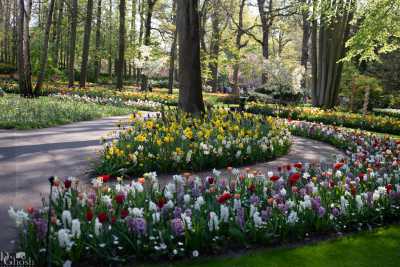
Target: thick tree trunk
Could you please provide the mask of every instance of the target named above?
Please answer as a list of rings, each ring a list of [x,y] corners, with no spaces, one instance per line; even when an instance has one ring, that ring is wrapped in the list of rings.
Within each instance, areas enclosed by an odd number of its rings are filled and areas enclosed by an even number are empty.
[[[312,22],[311,41],[311,61],[312,71],[311,69],[312,75],[312,83],[311,87],[312,89],[312,102],[313,106],[319,106],[318,82],[318,56],[317,45],[318,23],[316,19],[317,18],[313,18]]]
[[[29,26],[31,11],[32,4],[32,0],[19,0],[18,31],[18,65],[17,63],[19,78],[19,84],[20,94],[25,97],[33,97],[32,83],[31,78],[31,72],[30,49],[30,45]]]
[[[84,32],[84,36],[82,54],[82,59],[80,73],[80,87],[83,88],[85,87],[87,76],[87,71],[88,65],[87,67],[89,53],[90,43],[91,28],[92,24],[93,4],[93,0],[89,0],[87,1],[86,14],[85,27]]]
[[[113,49],[112,51],[113,46],[112,37],[111,37],[113,33],[112,22],[112,0],[109,0],[109,10],[108,14],[109,24],[109,38],[110,38],[109,42],[108,61],[108,73],[110,81],[112,81],[112,67],[113,55],[112,56]]]
[[[71,8],[71,32],[69,40],[69,47],[68,78],[68,87],[74,87],[75,73],[74,67],[75,63],[75,57],[76,35],[77,26],[78,8],[78,0],[70,0],[72,1]]]
[[[122,91],[123,87],[124,66],[125,42],[125,11],[126,5],[125,0],[120,0],[119,11],[120,15],[119,18],[119,32],[118,53],[118,58],[117,77],[117,81],[116,88]]]
[[[61,40],[62,20],[63,16],[64,2],[63,0],[59,0],[58,3],[58,13],[56,25],[56,35],[55,39],[54,58],[54,63],[57,68],[59,67],[60,50]]]
[[[175,63],[176,54],[177,46],[177,30],[175,27],[174,35],[173,33],[173,38],[170,51],[169,71],[168,89],[169,94],[172,94],[173,92],[174,81]],[[173,9],[172,11],[173,15],[173,19],[175,26],[176,26],[177,19],[176,18],[176,0],[173,0]]]
[[[96,31],[95,48],[95,52],[94,71],[94,82],[98,83],[99,74],[100,76],[101,60],[100,56],[101,36],[101,18],[102,4],[101,0],[98,0],[97,4],[96,23]]]
[[[132,0],[132,5],[130,27],[130,44],[133,49],[134,51],[136,47],[136,16],[137,12],[136,1],[138,0]],[[134,64],[133,59],[129,60],[129,78],[132,78],[132,74],[134,74],[136,77],[135,73]]]
[[[177,27],[179,43],[179,73],[180,82],[179,105],[182,110],[193,114],[198,114],[204,112],[204,104],[202,94],[201,66],[200,63],[200,47],[199,24],[198,0],[178,0],[177,19]]]
[[[46,23],[44,36],[43,45],[41,51],[40,65],[39,70],[39,74],[35,88],[35,94],[38,95],[41,89],[44,79],[46,67],[48,59],[48,47],[50,31],[52,23],[55,0],[50,0],[48,11],[47,21]]]

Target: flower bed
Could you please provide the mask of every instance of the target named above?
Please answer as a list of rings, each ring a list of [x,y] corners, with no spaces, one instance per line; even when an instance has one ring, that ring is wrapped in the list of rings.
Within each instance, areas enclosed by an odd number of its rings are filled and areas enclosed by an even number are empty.
[[[85,95],[69,94],[53,94],[48,96],[62,100],[75,101],[81,101],[79,102],[98,104],[104,105],[123,106],[127,106],[135,108],[136,110],[149,111],[160,111],[162,108],[162,103],[156,102],[149,100],[136,100],[134,101],[130,100],[124,101],[120,98],[110,98],[94,97],[90,97]]]
[[[303,120],[313,122],[318,122],[326,124],[356,128],[378,132],[396,134],[400,134],[400,119],[393,116],[364,115],[355,113],[326,110],[324,110],[317,108],[303,107],[283,106],[263,104],[255,103],[251,103],[246,111],[257,114],[261,114],[283,118],[289,118],[295,120]]]
[[[325,233],[360,230],[400,219],[400,143],[388,138],[382,138],[357,131],[349,131],[335,127],[303,122],[294,122],[290,127],[295,132],[348,148],[348,158],[340,160],[332,166],[323,167],[299,163],[279,167],[276,172],[262,173],[247,171],[243,172],[230,168],[227,176],[223,177],[216,171],[210,176],[204,178],[175,175],[172,181],[163,188],[159,186],[156,173],[148,173],[138,180],[125,185],[121,180],[115,185],[108,184],[110,175],[103,175],[93,179],[91,189],[82,191],[77,179],[56,180],[52,197],[54,208],[51,217],[51,236],[52,260],[60,266],[66,261],[79,262],[87,260],[113,264],[140,258],[158,258],[197,257],[204,254],[217,253],[225,249],[299,239]],[[45,254],[46,216],[46,206],[42,209],[16,210],[10,208],[9,213],[21,230],[21,248],[38,263],[42,262]]]
[[[278,122],[271,118],[259,115],[232,113],[220,110],[209,114],[202,118],[194,118],[188,115],[174,111],[167,112],[159,117],[148,118],[144,120],[139,116],[134,116],[130,122],[131,126],[119,132],[117,141],[107,144],[99,164],[96,169],[97,173],[107,173],[116,176],[123,176],[140,175],[150,171],[165,172],[176,171],[201,170],[264,161],[286,153],[290,144],[290,135],[284,123]]]

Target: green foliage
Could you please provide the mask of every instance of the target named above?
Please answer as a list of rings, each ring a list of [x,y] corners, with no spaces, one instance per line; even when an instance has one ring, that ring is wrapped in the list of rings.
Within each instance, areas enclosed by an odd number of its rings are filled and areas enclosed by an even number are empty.
[[[73,122],[97,119],[103,117],[129,114],[133,110],[129,108],[115,107],[108,105],[103,105],[84,103],[79,101],[65,100],[61,100],[49,97],[41,97],[33,99],[27,99],[12,95],[7,95],[4,97],[0,98],[0,128],[9,128],[24,129],[43,128],[52,126],[65,124]]]
[[[349,50],[345,58],[346,61],[349,61],[356,57],[361,61],[379,61],[379,54],[388,53],[397,50],[400,46],[399,37],[400,39],[400,0],[369,0],[362,11],[360,18],[361,24],[355,35],[351,38],[349,40],[346,45]]]
[[[15,66],[10,64],[0,63],[0,74],[11,74],[16,72],[17,70]]]

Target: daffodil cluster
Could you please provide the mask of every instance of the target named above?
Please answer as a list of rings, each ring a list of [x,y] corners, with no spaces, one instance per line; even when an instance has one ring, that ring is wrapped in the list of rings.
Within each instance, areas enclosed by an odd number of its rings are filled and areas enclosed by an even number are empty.
[[[97,170],[98,173],[109,173],[116,176],[127,175],[141,175],[146,172],[153,171],[163,172],[191,170],[195,171],[267,160],[286,153],[291,143],[290,134],[285,124],[266,116],[243,113],[229,112],[225,110],[217,110],[201,117],[194,117],[188,114],[177,112],[167,112],[157,117],[143,118],[137,115],[132,116],[128,127],[123,126],[116,140],[105,145],[104,152]]]

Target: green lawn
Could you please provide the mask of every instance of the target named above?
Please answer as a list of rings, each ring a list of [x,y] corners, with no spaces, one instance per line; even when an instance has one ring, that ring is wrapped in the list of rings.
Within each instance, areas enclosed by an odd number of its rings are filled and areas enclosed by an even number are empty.
[[[80,121],[92,120],[104,117],[128,114],[134,110],[132,108],[124,107],[116,107],[109,105],[103,105],[79,102],[77,101],[56,99],[51,97],[42,97],[31,99],[22,98],[17,95],[7,95],[0,98],[0,128],[7,129],[15,128],[18,129],[27,129],[42,128],[65,124]]]
[[[142,265],[142,267],[158,266],[181,267],[185,266],[198,267],[302,267],[331,267],[359,267],[363,266],[367,267],[391,267],[400,266],[400,226],[391,226],[391,227],[377,230],[372,233],[366,233],[358,234],[330,241],[324,241],[317,244],[303,246],[295,248],[281,248],[260,250],[253,252],[249,252],[241,256],[213,258],[181,261],[174,264]]]

